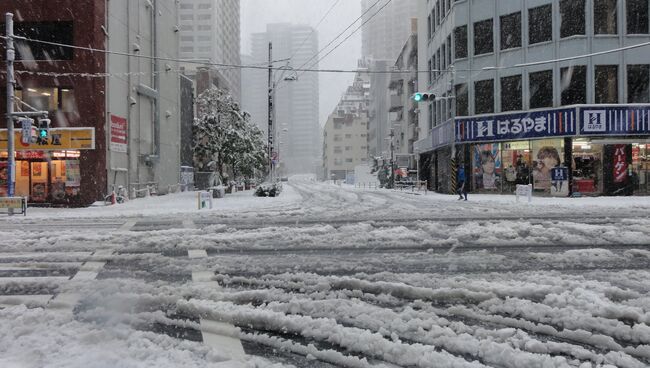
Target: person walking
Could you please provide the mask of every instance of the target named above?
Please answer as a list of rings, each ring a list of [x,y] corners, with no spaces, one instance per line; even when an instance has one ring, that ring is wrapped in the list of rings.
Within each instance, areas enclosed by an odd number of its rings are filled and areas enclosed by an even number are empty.
[[[465,170],[463,166],[459,166],[458,171],[458,189],[459,199],[457,200],[463,200],[467,201],[467,184]]]

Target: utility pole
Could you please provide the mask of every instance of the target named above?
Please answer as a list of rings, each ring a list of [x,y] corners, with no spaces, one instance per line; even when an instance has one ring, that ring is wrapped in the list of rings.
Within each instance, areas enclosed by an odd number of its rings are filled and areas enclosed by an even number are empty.
[[[14,197],[15,150],[13,112],[14,114],[14,89],[15,85],[14,74],[14,68],[15,52],[13,38],[13,13],[6,13],[5,19],[6,29],[6,58],[7,104],[7,134],[8,142],[7,146],[8,158],[8,170],[7,197]],[[10,208],[10,214],[14,211]]]
[[[273,71],[272,48],[272,42],[269,42],[269,55],[268,78],[268,137],[269,173],[269,177],[272,182],[273,178],[273,146],[274,142],[273,131],[274,109],[273,92]]]
[[[390,148],[391,156],[390,163],[391,169],[390,176],[390,184],[391,188],[394,188],[395,184],[395,173],[394,152],[394,136],[395,136],[393,127],[390,130]]]
[[[456,114],[456,106],[457,102],[455,94],[455,88],[454,84],[455,76],[455,70],[453,64],[450,67],[451,76],[449,92],[448,94],[453,93],[454,98],[452,99],[451,110],[451,122],[453,130],[453,136],[451,144],[451,158],[450,162],[451,166],[451,194],[456,194],[457,190],[459,186],[458,179],[458,168],[456,156],[457,156],[456,145],[456,126],[455,122]],[[467,176],[465,179],[467,183]]]

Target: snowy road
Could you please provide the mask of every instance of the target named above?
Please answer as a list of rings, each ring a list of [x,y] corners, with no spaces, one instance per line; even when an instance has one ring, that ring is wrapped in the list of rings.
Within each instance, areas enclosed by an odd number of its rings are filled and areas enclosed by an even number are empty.
[[[193,193],[162,197],[106,208],[71,210],[33,210],[27,218],[13,217],[0,224],[0,367],[210,367],[581,367],[650,367],[650,200],[643,198],[536,199],[532,205],[515,203],[511,196],[470,196],[470,202],[457,202],[453,196],[364,190],[299,180],[292,181],[280,198],[254,198],[248,193],[239,193],[217,202],[214,211],[198,213]]]

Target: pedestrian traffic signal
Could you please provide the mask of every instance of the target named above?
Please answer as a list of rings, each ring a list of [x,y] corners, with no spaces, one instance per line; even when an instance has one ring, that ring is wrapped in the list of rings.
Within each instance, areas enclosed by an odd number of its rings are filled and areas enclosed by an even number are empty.
[[[431,93],[421,92],[416,92],[412,97],[415,102],[421,102],[434,101],[436,97],[435,94]]]

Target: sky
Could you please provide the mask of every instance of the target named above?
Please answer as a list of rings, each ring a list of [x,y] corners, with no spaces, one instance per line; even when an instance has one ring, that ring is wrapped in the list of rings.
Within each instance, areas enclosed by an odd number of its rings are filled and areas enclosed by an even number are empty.
[[[314,27],[337,0],[241,0],[241,23],[242,53],[250,53],[250,33],[264,32],[268,23],[288,22],[296,24],[306,24]],[[328,43],[361,15],[361,6],[359,0],[339,0],[335,7],[317,29],[320,49]],[[353,82],[353,74],[320,74],[320,125],[324,125],[328,115],[332,112],[346,88]],[[348,40],[326,58],[321,61],[319,67],[323,69],[355,69],[361,54],[361,30]],[[347,33],[332,45],[335,45],[348,35]],[[362,23],[357,22],[351,31]],[[321,56],[330,50],[326,49]]]

